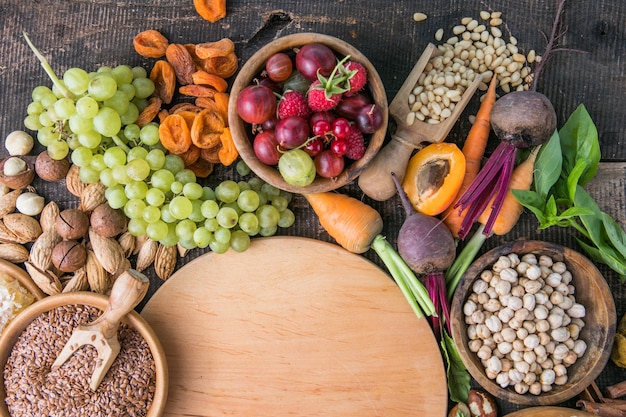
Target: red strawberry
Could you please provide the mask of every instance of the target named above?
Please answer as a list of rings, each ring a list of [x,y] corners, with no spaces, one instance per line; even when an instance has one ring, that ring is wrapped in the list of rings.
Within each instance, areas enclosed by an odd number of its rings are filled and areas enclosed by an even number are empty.
[[[326,111],[331,110],[336,107],[341,99],[343,92],[342,90],[331,88],[326,88],[320,80],[312,82],[307,94],[307,102],[310,109],[315,112]]]
[[[307,103],[307,100],[304,94],[298,91],[291,90],[284,93],[278,104],[277,113],[280,120],[292,116],[297,116],[305,119],[309,118],[312,112]]]
[[[364,155],[366,149],[364,137],[362,133],[356,126],[352,125],[351,129],[345,139],[347,143],[347,150],[345,154],[346,157],[353,160],[357,160],[361,159]]]
[[[345,94],[346,96],[350,96],[355,94],[359,91],[363,89],[367,81],[367,72],[363,65],[359,63],[353,61],[349,61],[344,64],[344,73],[347,77],[348,82],[349,86],[349,90]]]

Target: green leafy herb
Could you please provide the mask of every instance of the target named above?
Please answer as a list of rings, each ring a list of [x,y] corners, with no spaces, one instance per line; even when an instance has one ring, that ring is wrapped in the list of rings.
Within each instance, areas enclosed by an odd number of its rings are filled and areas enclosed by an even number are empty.
[[[571,115],[560,131],[554,135],[542,148],[536,160],[532,189],[527,191],[521,190],[513,190],[513,194],[520,203],[534,214],[538,221],[540,230],[553,226],[572,227],[580,233],[577,239],[583,249],[594,261],[605,264],[618,273],[622,282],[626,281],[626,233],[618,223],[608,214],[602,211],[584,187],[596,174],[601,156],[597,130],[585,107],[581,104]]]
[[[470,376],[462,361],[452,338],[443,329],[440,344],[444,359],[446,362],[446,369],[448,388],[450,399],[455,402],[467,402],[469,391],[471,387],[470,382]]]

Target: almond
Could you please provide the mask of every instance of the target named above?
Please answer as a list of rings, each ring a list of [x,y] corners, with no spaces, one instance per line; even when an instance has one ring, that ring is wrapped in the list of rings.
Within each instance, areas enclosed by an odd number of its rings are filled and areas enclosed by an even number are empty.
[[[103,237],[90,228],[89,231],[89,240],[91,244],[92,250],[104,269],[111,274],[116,273],[120,265],[126,258],[123,250],[118,241],[112,238]]]
[[[28,261],[41,270],[48,270],[52,265],[52,252],[57,243],[61,241],[60,236],[54,231],[45,231],[37,238],[31,247]]]
[[[173,272],[175,268],[177,257],[177,249],[176,245],[170,246],[166,246],[159,243],[154,262],[154,266],[155,272],[160,279],[166,280],[170,277]]]
[[[17,198],[21,195],[22,191],[21,189],[17,189],[12,191],[5,194],[0,197],[0,218],[3,218],[7,214],[14,212],[16,208],[16,204]]]
[[[49,270],[41,270],[36,267],[27,261],[28,262],[24,262],[27,271],[37,286],[45,293],[49,295],[59,294],[62,290],[62,285],[58,277]]]
[[[141,245],[140,249],[137,256],[136,269],[141,272],[149,267],[154,262],[158,247],[159,243],[150,239],[146,239]]]
[[[20,213],[12,213],[4,216],[3,220],[6,227],[15,235],[17,239],[16,243],[25,243],[34,242],[42,233],[42,228],[38,221],[33,217]]]
[[[23,245],[15,243],[0,243],[0,258],[7,260],[13,263],[21,263],[28,260],[29,255],[29,251]]]
[[[82,194],[83,189],[88,185],[80,180],[79,175],[80,168],[76,165],[72,164],[66,175],[65,180],[66,186],[69,192],[75,196],[80,198]]]
[[[497,406],[494,399],[490,395],[485,392],[478,390],[473,389],[469,392],[468,396],[467,405],[470,411],[472,417],[497,417]]]
[[[84,269],[86,273],[86,277],[90,288],[93,292],[104,294],[108,290],[109,284],[109,276],[107,272],[103,267],[92,250],[87,250],[87,258]]]
[[[82,191],[80,198],[80,203],[78,209],[84,212],[90,212],[100,205],[106,202],[105,194],[106,186],[102,183],[98,181],[94,183],[88,184]]]
[[[84,267],[77,270],[63,282],[63,287],[62,292],[87,291],[90,287],[87,277],[87,273]]]
[[[49,231],[56,231],[56,222],[59,215],[60,211],[59,207],[56,202],[51,201],[45,205],[40,215],[40,224],[44,232]]]

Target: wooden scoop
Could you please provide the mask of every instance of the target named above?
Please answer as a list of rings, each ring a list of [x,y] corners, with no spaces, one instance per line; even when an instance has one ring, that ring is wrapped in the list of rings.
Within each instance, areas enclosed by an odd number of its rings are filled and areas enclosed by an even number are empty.
[[[149,287],[149,280],[144,274],[132,269],[128,269],[117,278],[112,288],[107,308],[102,315],[90,324],[77,326],[70,338],[52,365],[52,370],[56,370],[80,347],[84,345],[92,345],[96,348],[97,354],[96,365],[90,383],[90,388],[94,391],[96,390],[120,351],[120,347],[117,337],[118,328],[121,320],[143,299]]]
[[[389,114],[395,119],[397,127],[389,143],[385,145],[365,168],[359,177],[358,184],[364,193],[373,199],[380,201],[384,201],[392,197],[397,192],[390,173],[394,172],[400,182],[404,177],[408,162],[414,149],[422,146],[423,142],[440,143],[446,138],[453,126],[480,84],[482,78],[479,74],[466,90],[449,117],[439,124],[431,124],[417,120],[411,125],[407,125],[406,118],[410,110],[408,99],[426,65],[431,58],[441,53],[435,45],[429,44],[411,71],[389,107]]]

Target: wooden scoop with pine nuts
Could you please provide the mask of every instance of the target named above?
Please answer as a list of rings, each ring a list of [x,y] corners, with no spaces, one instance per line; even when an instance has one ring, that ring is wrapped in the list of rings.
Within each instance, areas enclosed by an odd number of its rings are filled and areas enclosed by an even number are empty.
[[[91,345],[95,347],[97,354],[96,362],[90,383],[90,388],[95,392],[120,351],[120,346],[117,335],[120,322],[144,297],[149,287],[149,279],[143,274],[133,269],[128,269],[117,278],[112,288],[107,307],[103,314],[90,324],[77,326],[52,366],[53,371],[58,369],[80,347],[84,345]]]

